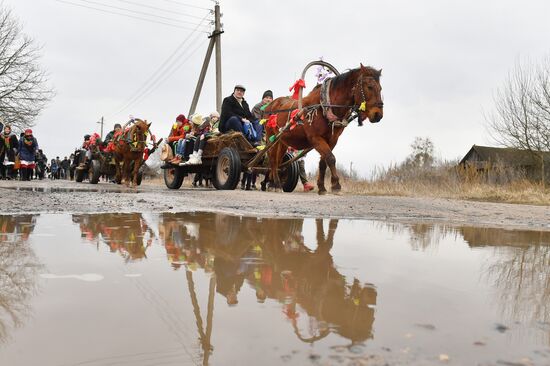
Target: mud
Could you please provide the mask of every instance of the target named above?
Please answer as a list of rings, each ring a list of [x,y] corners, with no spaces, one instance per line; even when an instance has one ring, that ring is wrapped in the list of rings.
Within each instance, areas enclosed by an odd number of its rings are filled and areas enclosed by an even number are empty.
[[[137,189],[127,188],[107,183],[95,185],[65,181],[42,181],[24,182],[0,181],[0,193],[4,198],[0,213],[53,213],[60,212],[83,213],[118,212],[186,212],[197,211],[220,212],[268,217],[307,217],[358,218],[407,223],[449,223],[455,225],[473,225],[483,227],[494,227],[512,229],[528,229],[550,231],[550,206],[540,206],[466,201],[417,197],[398,197],[343,195],[339,196],[332,195],[320,196],[314,193],[282,193],[251,191],[218,191],[211,189],[201,189],[183,188],[179,190],[169,190],[163,185],[145,184]]]

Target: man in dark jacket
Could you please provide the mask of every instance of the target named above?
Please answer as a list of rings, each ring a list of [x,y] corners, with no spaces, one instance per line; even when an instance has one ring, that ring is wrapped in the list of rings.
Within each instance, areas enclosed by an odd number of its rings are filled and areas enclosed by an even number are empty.
[[[262,138],[258,136],[252,125],[254,118],[245,99],[244,100],[245,87],[241,85],[236,85],[233,94],[223,99],[220,120],[220,132],[225,133],[231,131],[242,132],[251,141],[255,142]]]

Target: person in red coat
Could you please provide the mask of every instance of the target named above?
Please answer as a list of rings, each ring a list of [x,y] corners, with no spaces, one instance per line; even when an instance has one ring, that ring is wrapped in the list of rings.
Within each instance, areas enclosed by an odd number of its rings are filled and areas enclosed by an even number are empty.
[[[192,130],[192,126],[188,119],[181,113],[176,119],[176,121],[173,126],[167,139],[168,142],[172,147],[175,151],[175,157],[169,162],[173,164],[178,164],[182,162],[182,158],[184,154],[184,143],[187,133]]]

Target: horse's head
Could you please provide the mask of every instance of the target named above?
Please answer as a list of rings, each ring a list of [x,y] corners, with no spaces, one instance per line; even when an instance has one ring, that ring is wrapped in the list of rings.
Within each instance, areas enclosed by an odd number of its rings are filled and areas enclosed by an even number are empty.
[[[355,104],[360,106],[359,111],[359,122],[361,126],[363,120],[367,119],[372,123],[379,122],[383,117],[383,102],[380,82],[381,70],[377,70],[371,67],[366,67],[361,64],[357,74],[357,80],[353,92]]]
[[[147,136],[149,132],[149,128],[151,124],[146,121],[137,118],[133,120],[133,124],[130,129],[129,134],[131,141],[134,145],[134,149],[144,149],[146,145]]]

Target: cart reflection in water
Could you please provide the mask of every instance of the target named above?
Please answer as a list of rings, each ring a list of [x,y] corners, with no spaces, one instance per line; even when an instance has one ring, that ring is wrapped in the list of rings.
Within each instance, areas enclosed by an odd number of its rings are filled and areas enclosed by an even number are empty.
[[[225,297],[228,305],[233,306],[238,305],[240,292],[245,284],[254,290],[258,302],[262,303],[269,299],[277,300],[281,305],[283,317],[289,320],[298,338],[305,342],[314,342],[334,332],[356,343],[372,338],[372,329],[377,292],[374,285],[361,283],[358,279],[348,280],[336,269],[330,252],[339,220],[329,220],[327,234],[323,225],[323,220],[316,220],[317,246],[312,250],[307,247],[302,234],[303,219],[262,219],[215,214],[176,214],[166,213],[161,216],[159,232],[164,242],[168,257],[174,269],[184,266],[193,269],[199,267],[214,274],[216,292]],[[298,323],[308,318],[309,335],[302,334]],[[192,280],[192,273],[188,271],[188,280]],[[192,282],[188,287],[193,288]]]
[[[153,232],[139,213],[113,213],[111,214],[76,214],[72,216],[72,221],[79,225],[82,237],[92,244],[99,245],[101,241],[108,246],[110,251],[114,253],[119,253],[127,262],[140,260],[146,258],[146,252],[152,243],[154,236]]]

